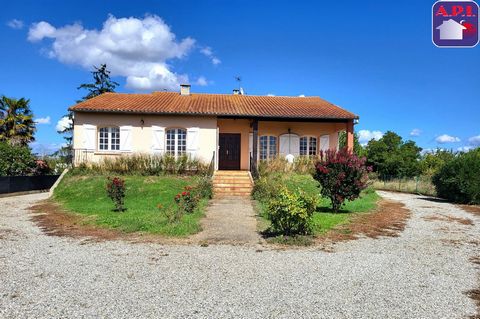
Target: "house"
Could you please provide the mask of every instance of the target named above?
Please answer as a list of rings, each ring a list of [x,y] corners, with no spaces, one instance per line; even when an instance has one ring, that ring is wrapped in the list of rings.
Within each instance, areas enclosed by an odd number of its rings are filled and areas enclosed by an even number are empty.
[[[441,25],[435,29],[440,30],[440,39],[443,40],[462,40],[463,38],[463,30],[466,30],[467,28],[461,24],[452,19],[450,19],[446,21],[443,21]]]
[[[104,158],[137,153],[182,155],[187,154],[208,163],[213,162],[216,170],[249,170],[256,165],[258,160],[266,160],[279,156],[290,157],[316,155],[321,150],[338,149],[338,132],[347,131],[347,147],[353,149],[353,125],[358,116],[318,97],[251,96],[241,94],[237,89],[231,94],[191,94],[189,85],[181,85],[180,92],[155,92],[147,94],[106,93],[94,98],[81,102],[70,108],[74,113],[74,139],[75,163],[86,161],[98,161]]]

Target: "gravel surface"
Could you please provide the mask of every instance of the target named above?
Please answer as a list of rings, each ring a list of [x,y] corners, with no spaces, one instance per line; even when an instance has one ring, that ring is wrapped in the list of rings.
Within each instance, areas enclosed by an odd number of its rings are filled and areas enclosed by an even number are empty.
[[[47,195],[39,194],[0,199],[0,318],[311,318],[464,318],[475,313],[475,304],[464,293],[479,286],[477,268],[468,260],[479,253],[480,218],[467,213],[452,205],[423,199],[417,196],[381,192],[382,196],[404,202],[413,214],[405,230],[399,237],[374,239],[365,238],[336,245],[333,254],[310,248],[306,249],[274,250],[259,246],[211,245],[207,247],[191,246],[164,246],[157,244],[139,243],[135,244],[119,241],[97,242],[81,239],[47,236],[29,221],[28,206]],[[471,219],[475,225],[468,225],[446,219],[448,215]]]

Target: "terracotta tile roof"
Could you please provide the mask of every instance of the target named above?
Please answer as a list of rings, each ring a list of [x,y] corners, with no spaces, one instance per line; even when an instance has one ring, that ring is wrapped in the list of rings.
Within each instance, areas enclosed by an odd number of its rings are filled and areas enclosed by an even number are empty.
[[[106,93],[73,106],[69,109],[78,112],[102,112],[125,113],[173,114],[212,115],[242,117],[296,118],[321,119],[355,119],[356,115],[318,97],[293,97],[238,95],[230,94],[197,94],[193,93],[187,96],[183,96],[176,92],[155,92],[150,94]]]

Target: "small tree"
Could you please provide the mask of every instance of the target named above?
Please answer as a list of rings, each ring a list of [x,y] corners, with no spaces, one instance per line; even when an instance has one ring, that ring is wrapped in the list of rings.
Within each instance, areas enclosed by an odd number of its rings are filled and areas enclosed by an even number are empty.
[[[333,212],[338,212],[346,200],[354,200],[359,197],[362,190],[366,188],[367,184],[369,168],[366,167],[365,163],[366,159],[358,157],[354,154],[345,149],[339,151],[329,150],[325,152],[322,151],[320,155],[321,160],[316,165],[316,170],[314,177],[321,185],[321,194],[331,200]]]

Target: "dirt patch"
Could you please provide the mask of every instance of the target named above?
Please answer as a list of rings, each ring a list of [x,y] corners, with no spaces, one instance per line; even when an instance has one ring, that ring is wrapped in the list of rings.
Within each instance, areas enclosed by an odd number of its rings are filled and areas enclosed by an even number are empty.
[[[463,225],[474,225],[473,221],[471,219],[458,217],[453,216],[449,215],[440,214],[436,214],[423,217],[424,220],[431,221],[439,221],[456,222]]]
[[[460,208],[464,210],[477,216],[480,216],[480,206],[476,205],[458,205]]]
[[[154,242],[164,244],[184,244],[191,243],[188,239],[182,238],[168,238],[157,235],[138,233],[127,233],[112,229],[102,228],[88,223],[92,220],[85,216],[67,212],[57,204],[49,200],[47,200],[35,205],[30,208],[32,215],[31,219],[46,235],[53,236],[80,238],[84,238],[88,241],[123,240],[129,241],[133,243],[137,243]]]
[[[474,315],[469,317],[471,319],[480,319],[480,289],[474,289],[472,290],[471,290],[466,293],[468,297],[474,300],[477,306],[478,311],[477,314]]]
[[[397,237],[405,228],[407,221],[410,217],[412,213],[402,203],[383,199],[379,201],[377,209],[371,213],[365,213],[359,214],[353,217],[348,224],[342,225],[331,230],[324,235],[316,239],[316,243],[333,243],[341,241],[352,240],[365,236],[370,238],[387,237]]]

